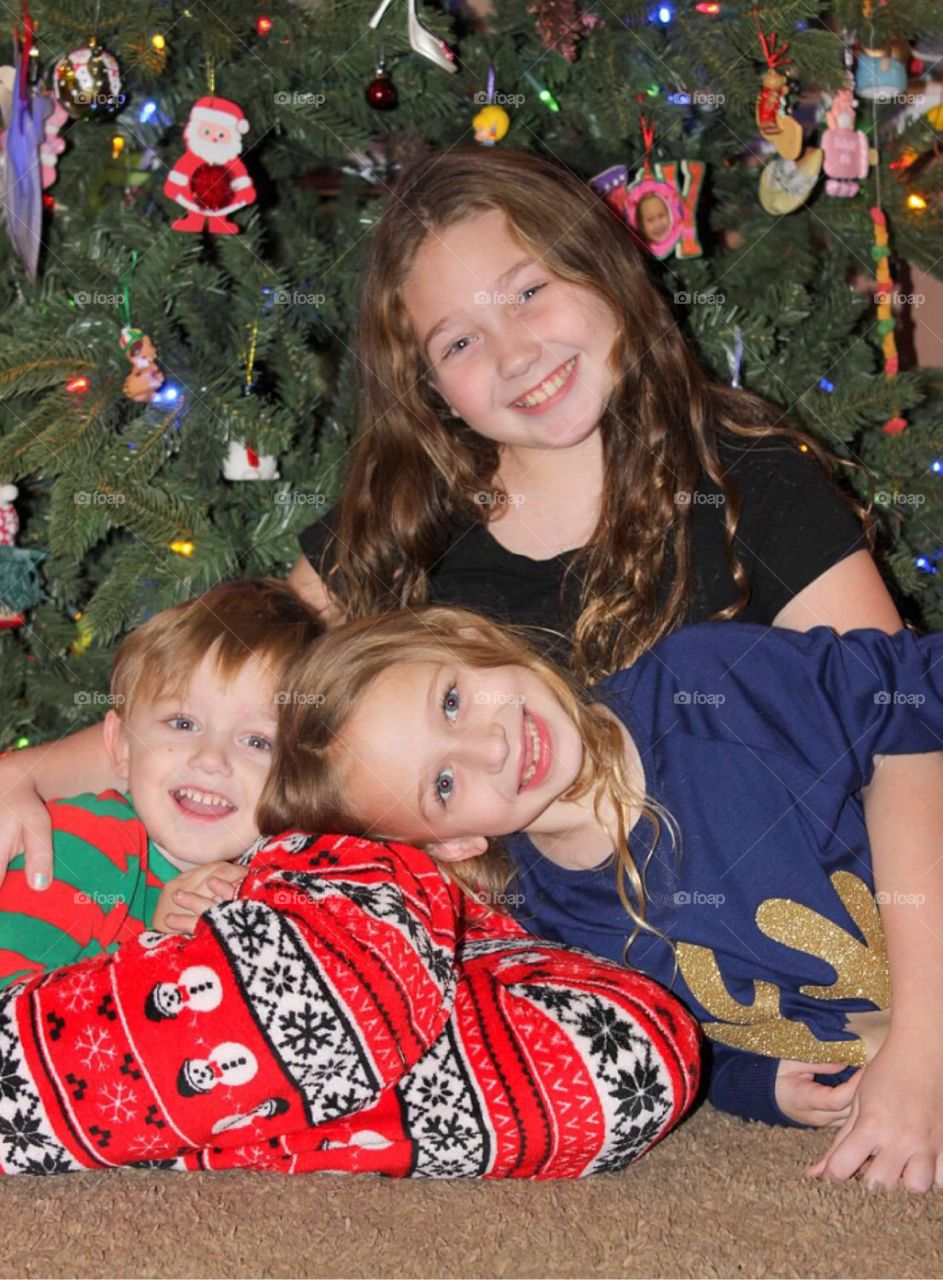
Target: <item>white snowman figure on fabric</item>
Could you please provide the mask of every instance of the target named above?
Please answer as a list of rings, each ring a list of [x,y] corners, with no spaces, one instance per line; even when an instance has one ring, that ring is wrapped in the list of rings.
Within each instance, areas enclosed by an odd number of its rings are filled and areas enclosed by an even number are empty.
[[[183,232],[200,232],[206,227],[212,234],[236,234],[241,229],[227,215],[254,202],[257,195],[244,163],[239,157],[249,124],[239,104],[217,97],[203,97],[192,108],[184,133],[187,150],[168,175],[163,188],[164,194],[187,210],[186,214],[172,224],[172,229]]]
[[[235,441],[230,441],[227,454],[223,461],[222,472],[224,478],[231,481],[271,480],[279,478],[277,458],[270,455],[259,455],[251,446]]]
[[[205,1059],[186,1059],[181,1066],[177,1079],[178,1092],[183,1096],[191,1097],[209,1093],[221,1083],[233,1086],[243,1085],[253,1079],[258,1070],[258,1064],[254,1054],[247,1046],[233,1042],[224,1042],[213,1048]]]
[[[145,1002],[145,1015],[152,1021],[176,1018],[185,1008],[197,1012],[208,1012],[217,1008],[223,999],[222,984],[217,974],[207,966],[192,966],[182,971],[177,981],[156,983]]]

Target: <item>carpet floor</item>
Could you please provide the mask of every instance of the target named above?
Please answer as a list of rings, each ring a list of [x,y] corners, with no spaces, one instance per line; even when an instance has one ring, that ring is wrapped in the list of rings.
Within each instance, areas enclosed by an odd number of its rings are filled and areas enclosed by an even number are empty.
[[[285,1176],[241,1171],[211,1174],[132,1170],[44,1178],[16,1177],[4,1182],[0,1213],[0,1277],[941,1277],[943,1273],[943,1193],[915,1196],[903,1190],[871,1193],[858,1183],[825,1186],[804,1176],[803,1169],[829,1144],[826,1134],[747,1125],[704,1107],[633,1169],[571,1182],[427,1182],[326,1175]]]

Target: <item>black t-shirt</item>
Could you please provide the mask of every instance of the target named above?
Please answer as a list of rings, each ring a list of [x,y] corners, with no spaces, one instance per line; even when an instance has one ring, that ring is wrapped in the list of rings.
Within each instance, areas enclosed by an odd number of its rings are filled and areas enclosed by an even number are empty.
[[[815,459],[781,438],[740,444],[724,453],[743,498],[735,546],[751,586],[750,600],[736,619],[769,625],[789,600],[834,564],[868,545],[857,518],[827,481]],[[574,549],[541,561],[506,550],[483,524],[455,521],[443,554],[429,574],[429,599],[431,603],[461,605],[499,621],[550,630],[550,634],[532,633],[537,646],[567,665],[579,606],[580,582],[577,569],[563,582],[564,569],[580,551]],[[705,476],[693,498],[693,588],[685,620],[693,625],[737,600],[738,592],[724,551],[724,519],[721,490]],[[332,547],[339,512],[337,506],[300,534],[300,546],[316,571],[325,581],[333,564]],[[662,587],[665,591],[673,573],[673,558],[669,542]],[[566,641],[553,637],[562,631]]]

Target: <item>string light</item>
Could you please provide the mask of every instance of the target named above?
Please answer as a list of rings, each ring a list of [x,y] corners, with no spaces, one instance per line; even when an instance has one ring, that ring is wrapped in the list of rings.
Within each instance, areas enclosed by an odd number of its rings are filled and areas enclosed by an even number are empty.
[[[164,35],[160,33],[155,33],[152,37],[151,42],[153,47],[159,52],[163,52],[166,47],[166,41]]]
[[[189,558],[194,554],[195,546],[191,540],[187,539],[176,539],[170,545],[170,550],[181,556]]]
[[[559,105],[549,90],[539,82],[533,74],[529,72],[525,72],[525,78],[534,89],[540,101],[551,111],[556,112],[560,110]]]
[[[153,100],[149,99],[143,103],[139,112],[138,119],[139,123],[149,123],[151,119],[157,111],[157,103]]]
[[[927,202],[923,197],[916,193],[910,193],[907,198],[907,205],[909,209],[916,211],[927,209]]]
[[[115,135],[112,139],[111,147],[112,149],[112,159],[115,161],[119,159],[125,147],[125,139],[120,135]]]
[[[261,15],[257,20],[256,26],[257,32],[260,37],[265,37],[270,33],[273,24],[271,18],[265,15]]]
[[[77,376],[68,380],[65,388],[67,392],[75,394],[87,391],[90,385],[90,381],[88,377],[84,376]]]
[[[163,387],[152,397],[150,404],[161,407],[175,405],[181,394],[179,387],[171,383],[165,383]]]
[[[829,394],[833,393],[835,388],[833,383],[826,378],[821,378],[818,385],[821,390]]]

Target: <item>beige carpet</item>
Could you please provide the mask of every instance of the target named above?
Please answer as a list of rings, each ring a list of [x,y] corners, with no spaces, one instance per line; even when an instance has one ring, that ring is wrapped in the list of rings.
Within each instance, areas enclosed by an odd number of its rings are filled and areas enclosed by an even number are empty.
[[[573,1182],[417,1182],[315,1175],[292,1178],[260,1173],[178,1174],[137,1170],[6,1180],[0,1205],[0,1277],[135,1277],[940,1277],[943,1273],[943,1192],[920,1197],[905,1192],[869,1193],[861,1185],[825,1186],[804,1177],[802,1168],[827,1145],[826,1134],[750,1127],[705,1107],[633,1169]]]

